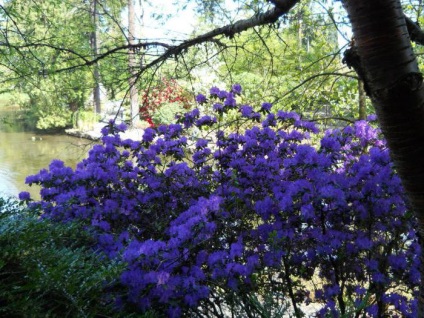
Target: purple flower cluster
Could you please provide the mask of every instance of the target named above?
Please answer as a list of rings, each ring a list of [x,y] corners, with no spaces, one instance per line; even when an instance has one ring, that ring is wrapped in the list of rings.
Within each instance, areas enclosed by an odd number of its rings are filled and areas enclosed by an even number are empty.
[[[228,92],[213,87],[209,101],[218,114],[228,108],[239,109],[242,125],[238,133],[222,130],[215,117],[203,116],[196,110],[181,116],[177,124],[147,129],[141,141],[121,140],[117,132],[124,128],[111,125],[104,131],[103,144],[95,146],[74,171],[55,159],[48,169],[27,178],[27,183],[42,185],[41,201],[29,203],[44,210],[43,216],[59,221],[80,220],[96,233],[97,248],[109,256],[126,262],[127,266],[120,281],[127,291],[121,302],[136,305],[140,311],[155,309],[170,317],[178,317],[191,312],[212,316],[217,305],[226,303],[221,291],[247,299],[253,294],[266,290],[285,295],[299,316],[301,304],[313,301],[323,304],[317,317],[339,317],[354,312],[356,316],[381,317],[385,315],[415,317],[417,287],[420,282],[418,268],[420,251],[415,232],[415,220],[405,204],[405,197],[399,178],[393,171],[388,151],[379,131],[364,120],[339,130],[328,131],[321,135],[315,125],[301,120],[297,114],[280,111],[274,114],[268,102],[256,109],[248,105],[237,105],[236,96],[242,91],[239,85]],[[191,149],[186,130],[195,126],[216,129],[216,144],[200,138]],[[315,134],[322,142],[314,146],[310,137]],[[196,99],[200,103],[206,103],[204,95]],[[29,200],[25,192],[20,198]]]

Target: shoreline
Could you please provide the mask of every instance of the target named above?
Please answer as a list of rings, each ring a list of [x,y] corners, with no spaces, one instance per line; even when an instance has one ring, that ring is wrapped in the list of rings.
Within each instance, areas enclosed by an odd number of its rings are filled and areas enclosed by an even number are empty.
[[[89,130],[79,129],[77,128],[65,129],[65,134],[72,136],[86,139],[94,141],[99,141],[102,136],[101,129],[108,125],[105,123],[98,123],[94,125],[93,129]],[[126,131],[119,134],[122,139],[131,139],[139,142],[142,138],[144,133],[144,129],[137,128],[133,128],[129,127]]]

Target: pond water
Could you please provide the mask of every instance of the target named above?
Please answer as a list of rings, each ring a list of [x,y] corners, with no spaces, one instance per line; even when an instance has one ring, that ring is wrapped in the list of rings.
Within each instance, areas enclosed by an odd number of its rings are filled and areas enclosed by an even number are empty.
[[[0,196],[16,196],[22,191],[29,191],[34,199],[39,198],[39,187],[35,186],[30,187],[25,184],[25,178],[29,175],[38,173],[41,169],[46,168],[53,159],[59,159],[65,162],[65,165],[75,168],[76,164],[85,157],[93,142],[83,139],[68,136],[64,134],[41,134],[28,131],[24,131],[18,126],[2,122],[0,122]]]

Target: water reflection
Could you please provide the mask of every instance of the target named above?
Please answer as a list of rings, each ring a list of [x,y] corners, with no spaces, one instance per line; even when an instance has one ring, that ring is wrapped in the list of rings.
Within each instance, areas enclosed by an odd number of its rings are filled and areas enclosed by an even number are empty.
[[[34,198],[39,198],[39,188],[34,186],[30,187],[24,184],[26,176],[38,173],[42,168],[47,168],[52,159],[59,159],[65,162],[65,165],[75,168],[76,163],[85,157],[89,148],[93,144],[90,141],[65,135],[56,135],[36,134],[32,132],[18,131],[20,127],[13,127],[0,123],[0,195],[4,196],[8,195],[17,196],[20,191],[29,191]]]

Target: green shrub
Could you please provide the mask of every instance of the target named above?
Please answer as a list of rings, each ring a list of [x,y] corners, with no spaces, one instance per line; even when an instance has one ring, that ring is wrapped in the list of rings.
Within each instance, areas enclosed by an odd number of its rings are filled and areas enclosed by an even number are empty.
[[[81,226],[76,223],[56,223],[43,219],[39,219],[37,211],[31,211],[9,199],[0,198],[0,317],[88,317],[112,315],[114,317],[119,317],[113,308],[114,301],[113,297],[105,298],[105,290],[116,290],[116,281],[124,265],[105,258],[93,252],[93,242],[88,232],[82,230]],[[123,313],[126,318],[132,315]]]
[[[167,125],[176,122],[175,116],[179,113],[181,113],[185,111],[185,110],[182,104],[178,102],[173,102],[171,103],[167,103],[163,104],[157,109],[155,111],[152,117],[152,119],[155,125],[159,125],[163,124]]]
[[[71,112],[67,109],[62,109],[61,111],[57,110],[53,112],[46,113],[42,111],[38,111],[38,119],[36,123],[36,128],[42,130],[48,129],[65,128],[71,126],[71,116],[72,118]]]

